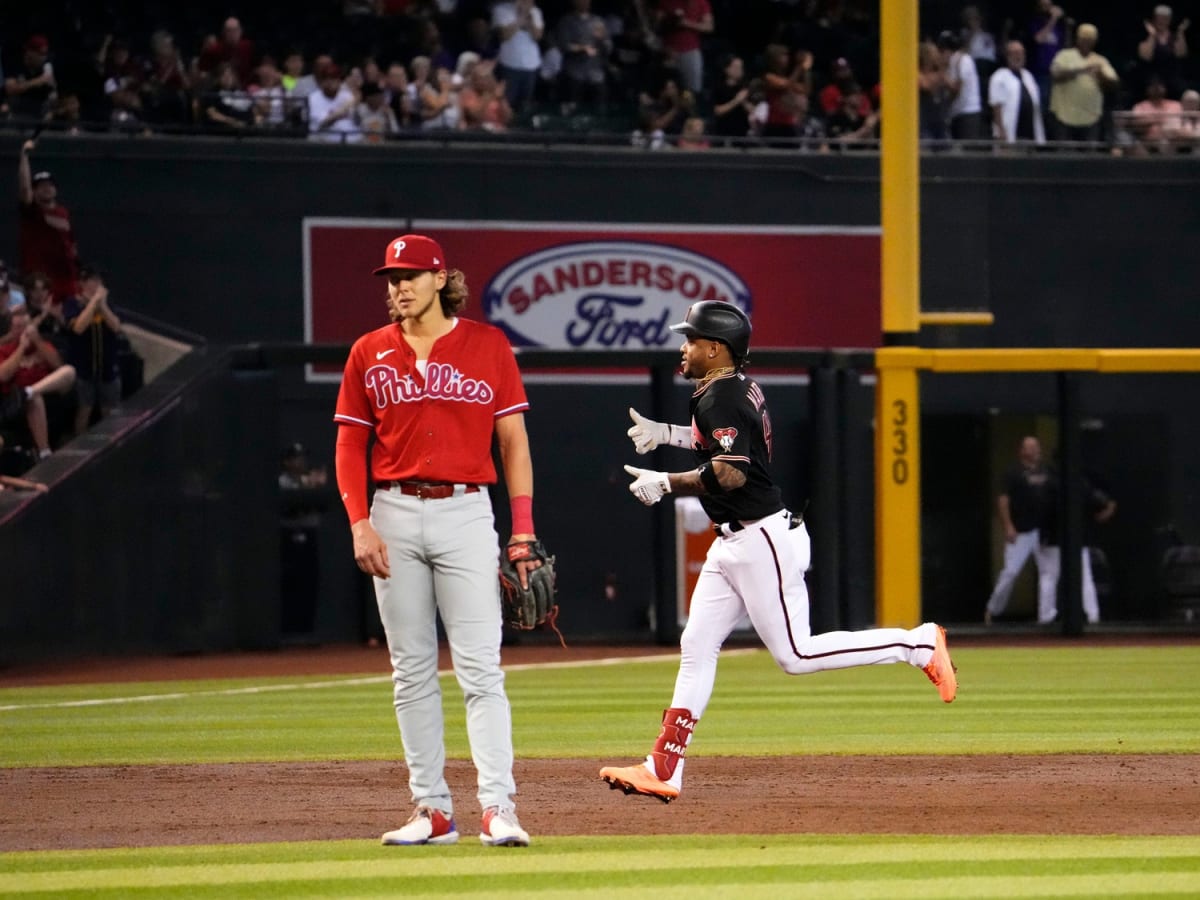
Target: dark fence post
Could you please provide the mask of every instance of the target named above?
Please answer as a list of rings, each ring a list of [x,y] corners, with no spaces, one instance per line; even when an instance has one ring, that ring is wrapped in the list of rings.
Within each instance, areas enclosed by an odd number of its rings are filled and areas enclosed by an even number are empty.
[[[839,628],[840,588],[842,583],[841,470],[840,460],[839,393],[837,386],[837,371],[824,362],[810,369],[812,397],[813,435],[814,444],[809,481],[811,485],[811,504],[806,515],[811,521],[813,562],[812,593],[810,605],[810,623],[815,634]]]
[[[1079,375],[1061,371],[1058,375],[1059,413],[1059,452],[1060,458],[1058,503],[1060,562],[1060,577],[1058,587],[1058,609],[1062,632],[1066,636],[1077,636],[1083,633],[1082,585],[1083,509],[1079,411],[1080,399]]]

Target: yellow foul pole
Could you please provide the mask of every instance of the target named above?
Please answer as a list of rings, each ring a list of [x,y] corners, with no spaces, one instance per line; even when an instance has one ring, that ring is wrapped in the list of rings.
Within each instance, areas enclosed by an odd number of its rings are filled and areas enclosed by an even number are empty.
[[[918,54],[918,0],[881,0],[881,222],[882,226],[881,323],[884,347],[877,353],[878,371],[875,442],[876,470],[876,621],[879,626],[912,627],[921,618],[919,399],[917,371],[911,363],[920,325],[920,269]]]

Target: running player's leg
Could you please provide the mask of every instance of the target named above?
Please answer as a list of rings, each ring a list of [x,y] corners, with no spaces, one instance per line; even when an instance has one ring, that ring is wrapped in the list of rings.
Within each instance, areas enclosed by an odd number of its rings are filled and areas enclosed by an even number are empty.
[[[854,632],[842,631],[813,635],[810,628],[808,594],[802,565],[805,561],[784,520],[771,520],[759,527],[745,530],[725,542],[727,557],[720,560],[734,588],[742,598],[758,634],[782,669],[792,675],[865,665],[905,662],[920,668],[928,664],[936,647],[937,625],[929,622],[914,629],[884,628]]]
[[[416,539],[420,534],[421,500],[394,492],[378,492],[372,507],[370,521],[388,547],[391,578],[374,580],[380,615],[387,639],[393,670],[395,712],[405,752],[413,803],[453,813],[452,799],[444,775],[445,756],[442,699],[437,674],[438,646],[432,572]]]

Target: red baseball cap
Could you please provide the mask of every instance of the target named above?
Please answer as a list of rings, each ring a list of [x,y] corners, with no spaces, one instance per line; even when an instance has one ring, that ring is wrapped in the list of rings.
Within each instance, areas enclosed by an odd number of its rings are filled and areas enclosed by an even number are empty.
[[[384,265],[374,270],[373,274],[379,275],[391,270],[424,270],[437,271],[447,268],[444,254],[439,244],[431,238],[422,235],[408,234],[392,239],[385,249]]]

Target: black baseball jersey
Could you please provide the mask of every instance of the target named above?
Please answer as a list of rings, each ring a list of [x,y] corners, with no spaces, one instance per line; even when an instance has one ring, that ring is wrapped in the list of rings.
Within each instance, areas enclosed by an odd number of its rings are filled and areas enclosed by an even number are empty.
[[[1054,472],[1049,468],[1040,464],[1029,469],[1018,463],[1010,467],[1005,476],[1003,493],[1009,497],[1009,515],[1017,532],[1028,532],[1042,525],[1055,501],[1056,480]]]
[[[701,495],[699,499],[706,514],[716,523],[725,523],[735,520],[756,520],[784,509],[779,488],[772,481],[768,469],[772,453],[772,435],[771,422],[762,390],[753,380],[740,373],[731,373],[714,379],[698,389],[690,400],[693,448],[699,464],[705,465],[717,459],[746,473],[746,484],[728,492]]]

